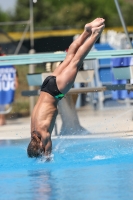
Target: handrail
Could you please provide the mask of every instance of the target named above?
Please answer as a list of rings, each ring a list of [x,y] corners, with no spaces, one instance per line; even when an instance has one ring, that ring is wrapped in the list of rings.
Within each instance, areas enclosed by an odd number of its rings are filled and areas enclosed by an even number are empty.
[[[64,53],[45,53],[27,54],[17,55],[1,56],[0,59],[0,66],[13,65],[18,65],[33,64],[42,63],[53,62],[62,61],[64,60],[66,56],[66,52],[62,52]],[[117,57],[129,57],[133,56],[133,49],[128,49],[124,50],[113,50],[95,51],[91,51],[85,58],[85,60],[96,59],[114,58]]]

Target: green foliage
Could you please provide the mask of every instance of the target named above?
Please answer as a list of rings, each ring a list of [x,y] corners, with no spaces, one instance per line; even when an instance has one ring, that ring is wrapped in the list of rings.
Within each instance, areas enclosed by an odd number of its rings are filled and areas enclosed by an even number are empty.
[[[0,9],[0,22],[5,22],[10,21],[10,17],[9,13],[2,11],[1,7]],[[8,26],[7,25],[3,25],[5,26],[2,26],[2,29],[6,31],[8,30]]]
[[[4,22],[9,21],[9,17],[8,13],[7,13],[3,11],[2,10],[0,7],[0,22]]]
[[[129,0],[128,2],[130,3],[127,3],[127,0],[122,0],[124,1],[121,0],[122,6],[121,11],[122,9],[123,16],[127,26],[132,26],[133,24],[133,1]]]
[[[67,4],[63,6],[60,10],[56,15],[56,19],[57,20],[53,20],[53,25],[56,26],[65,26],[70,27],[68,26],[74,27],[83,28],[85,20],[87,23],[88,21],[88,17],[90,13],[90,9],[86,7],[83,3],[80,2],[76,3],[76,7],[74,3],[71,4],[71,6]],[[53,19],[55,18],[55,14],[53,17]]]
[[[34,11],[34,21],[35,29],[59,28],[83,28],[85,24],[94,19],[97,17],[102,17],[106,19],[106,27],[121,26],[121,24],[117,10],[115,5],[114,0],[38,0],[37,3],[33,3]],[[10,14],[10,21],[19,21],[28,20],[30,16],[29,7],[29,0],[17,0],[17,2],[14,14]],[[119,0],[119,2],[126,24],[132,26],[133,24],[133,17],[132,12],[133,8],[133,4],[132,0]],[[9,15],[4,13],[0,12],[0,19],[1,21],[5,21]]]
[[[15,21],[21,21],[28,20],[30,15],[29,8],[29,0],[17,0],[16,5],[15,12],[12,16],[12,20]]]
[[[38,28],[38,26],[42,27],[47,26],[51,26],[52,23],[56,18],[53,19],[53,16],[56,12],[55,6],[53,5],[52,4],[50,1],[41,1],[38,3],[34,4],[34,18],[35,26],[37,26]]]

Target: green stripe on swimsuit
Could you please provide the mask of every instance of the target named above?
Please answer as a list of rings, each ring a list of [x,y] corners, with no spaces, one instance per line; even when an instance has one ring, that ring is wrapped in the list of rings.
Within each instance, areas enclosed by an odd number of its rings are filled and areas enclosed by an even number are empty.
[[[66,95],[62,94],[59,94],[54,97],[58,99],[65,97],[64,96]]]

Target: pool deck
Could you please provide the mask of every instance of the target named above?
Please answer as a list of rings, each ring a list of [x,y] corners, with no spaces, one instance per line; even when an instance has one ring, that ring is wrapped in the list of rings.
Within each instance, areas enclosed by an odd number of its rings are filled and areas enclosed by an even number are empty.
[[[95,110],[90,106],[85,106],[78,109],[77,108],[77,112],[81,126],[88,130],[89,133],[85,135],[81,135],[61,136],[64,137],[75,138],[73,137],[82,138],[88,138],[107,137],[120,137],[129,138],[133,137],[133,119],[132,121],[133,113],[133,107],[131,106],[127,107],[125,106],[121,107],[105,108],[102,110]],[[6,125],[0,126],[0,140],[21,139],[26,139],[30,138],[30,117],[24,117],[26,118],[8,119]],[[61,120],[60,115],[59,116],[58,114],[56,124],[57,122],[58,133],[62,124]],[[52,137],[53,139],[57,137],[56,135],[55,137],[55,133],[53,130]]]

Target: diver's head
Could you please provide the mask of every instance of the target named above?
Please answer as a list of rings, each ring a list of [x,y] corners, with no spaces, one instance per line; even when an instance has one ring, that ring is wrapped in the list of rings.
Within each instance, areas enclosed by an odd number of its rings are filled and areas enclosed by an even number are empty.
[[[35,158],[42,156],[44,151],[42,143],[40,138],[37,138],[39,137],[35,134],[34,133],[29,144],[27,150],[28,157],[32,157],[30,158],[37,157]]]

